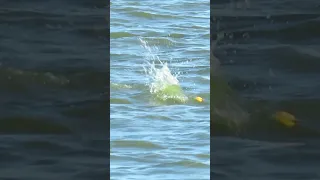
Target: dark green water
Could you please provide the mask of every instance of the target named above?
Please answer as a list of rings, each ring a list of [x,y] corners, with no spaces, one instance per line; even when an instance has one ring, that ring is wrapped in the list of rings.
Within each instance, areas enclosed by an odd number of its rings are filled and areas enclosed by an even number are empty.
[[[109,118],[108,107],[108,90],[109,76],[107,59],[108,55],[108,29],[105,15],[107,2],[94,0],[84,0],[76,1],[70,0],[62,1],[0,1],[0,179],[21,179],[25,180],[50,179],[54,180],[61,179],[106,179],[109,173],[108,164],[109,149],[108,144]]]
[[[317,170],[320,162],[318,149],[320,145],[319,140],[320,123],[319,119],[320,99],[320,56],[319,51],[320,43],[320,10],[318,1],[300,1],[296,0],[286,1],[252,1],[213,1],[211,7],[211,34],[213,38],[212,42],[218,42],[212,53],[220,60],[220,65],[211,77],[212,116],[211,117],[211,178],[216,179],[277,179],[281,180],[290,179],[306,179],[310,180],[319,179],[320,175]],[[299,121],[298,125],[293,128],[284,127],[272,118],[272,114],[279,110],[291,112]],[[224,35],[220,41],[215,41]]]

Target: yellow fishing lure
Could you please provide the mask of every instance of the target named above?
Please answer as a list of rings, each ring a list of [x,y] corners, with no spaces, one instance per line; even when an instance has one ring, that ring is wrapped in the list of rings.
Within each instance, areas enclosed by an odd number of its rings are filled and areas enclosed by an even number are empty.
[[[277,111],[279,112],[275,113],[274,118],[279,122],[287,127],[294,127],[297,123],[297,119],[291,114],[287,112],[283,111]]]

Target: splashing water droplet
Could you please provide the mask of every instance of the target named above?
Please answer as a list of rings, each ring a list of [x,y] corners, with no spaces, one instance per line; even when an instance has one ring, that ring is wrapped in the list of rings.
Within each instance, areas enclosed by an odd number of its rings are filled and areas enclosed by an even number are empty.
[[[141,38],[139,38],[141,45],[147,52],[145,56],[145,64],[143,68],[148,78],[147,86],[149,86],[150,93],[156,96],[160,100],[165,101],[169,100],[171,101],[183,103],[187,101],[188,97],[184,93],[178,81],[177,77],[180,73],[179,72],[174,75],[169,68],[168,64],[166,62],[162,62],[156,52],[159,50],[158,47],[153,47],[149,46],[147,41],[146,41]]]

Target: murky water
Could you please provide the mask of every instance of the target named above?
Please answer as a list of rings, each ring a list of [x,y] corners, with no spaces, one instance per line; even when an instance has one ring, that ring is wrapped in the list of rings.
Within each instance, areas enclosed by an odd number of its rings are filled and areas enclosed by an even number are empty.
[[[213,179],[275,179],[279,180],[304,179],[312,180],[319,179],[320,175],[317,170],[319,166],[319,144],[320,126],[319,122],[320,94],[319,74],[320,70],[319,39],[320,21],[319,1],[305,1],[294,0],[290,1],[252,1],[248,0],[228,1],[218,1],[212,1],[211,9],[212,17],[212,36],[217,44],[214,50],[214,54],[220,61],[220,66],[211,79],[212,116],[211,133],[212,137],[211,141],[212,149],[211,170]],[[274,115],[276,111],[285,111],[294,115],[298,121],[295,127],[287,127],[275,120]]]
[[[0,179],[91,179],[107,179],[109,172],[107,164],[109,155],[108,138],[108,123],[109,114],[106,110],[109,106],[107,99],[109,75],[106,59],[107,55],[108,43],[105,16],[107,1],[91,0],[75,1],[71,0],[61,1],[56,1],[0,1],[0,123]]]

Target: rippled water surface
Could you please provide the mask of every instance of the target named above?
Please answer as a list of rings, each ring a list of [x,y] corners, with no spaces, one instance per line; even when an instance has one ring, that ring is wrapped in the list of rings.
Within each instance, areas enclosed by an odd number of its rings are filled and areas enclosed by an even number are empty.
[[[210,157],[209,143],[210,131],[209,127],[210,97],[210,33],[209,19],[210,11],[210,5],[208,1],[119,1],[112,1],[111,8],[111,74],[111,123],[111,179],[209,179]],[[201,104],[194,99],[197,95],[205,99]]]
[[[320,179],[319,168],[320,156],[319,151],[320,123],[319,119],[320,97],[320,56],[319,52],[320,46],[320,6],[319,1],[311,0],[306,1],[292,0],[278,1],[254,0],[224,1],[212,1],[211,11],[212,19],[212,27],[211,32],[216,44],[214,51],[215,63],[220,62],[220,67],[215,67],[216,71],[212,74],[211,81],[212,114],[211,125],[212,144],[211,175],[212,179],[252,179],[256,180],[265,179],[290,180],[295,179],[311,180]],[[273,115],[277,111],[285,111],[294,115],[298,120],[297,125],[291,128],[287,127],[275,120]]]
[[[107,6],[106,2],[97,0],[63,1],[0,1],[0,135],[0,179],[96,179],[107,179],[109,172],[107,163],[109,154],[108,139],[108,120],[109,115],[106,110],[109,106],[107,102],[108,68],[106,58],[108,54],[107,24],[105,18]]]

